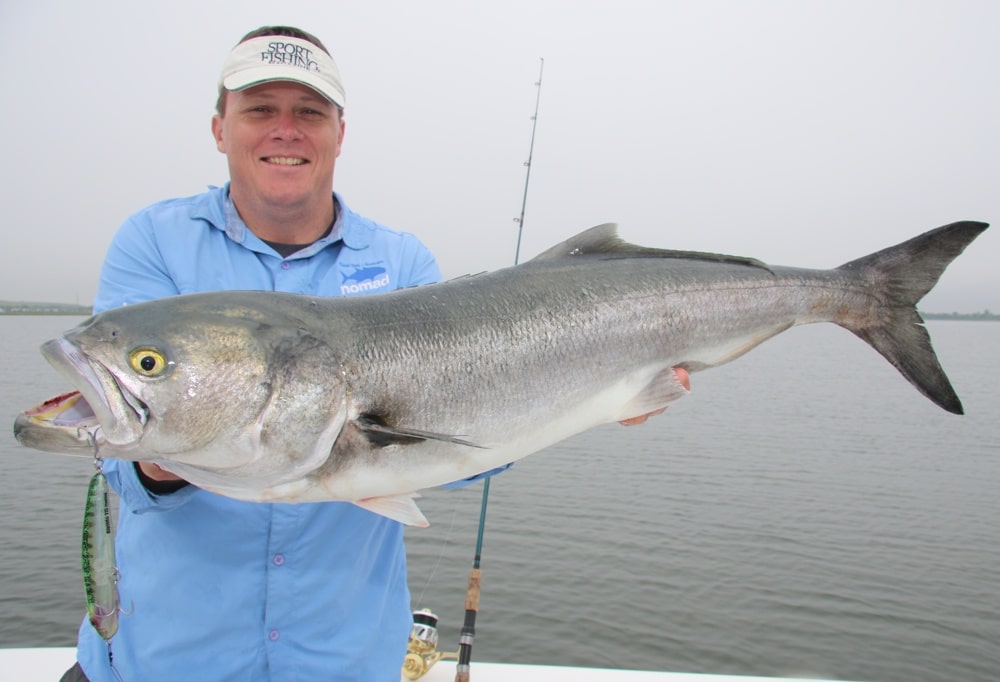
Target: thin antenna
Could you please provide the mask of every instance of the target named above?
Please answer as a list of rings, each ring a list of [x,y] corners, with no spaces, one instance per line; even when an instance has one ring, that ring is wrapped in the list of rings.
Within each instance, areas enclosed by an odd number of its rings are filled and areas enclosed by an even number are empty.
[[[519,263],[519,257],[521,244],[528,191],[533,154],[533,150],[539,110],[541,88],[544,65],[544,58],[540,58],[540,68],[538,80],[535,84],[537,88],[535,113],[532,117],[533,123],[528,158],[524,163],[526,170],[526,175],[520,216],[514,219],[519,225],[517,242],[514,261],[515,266]]]

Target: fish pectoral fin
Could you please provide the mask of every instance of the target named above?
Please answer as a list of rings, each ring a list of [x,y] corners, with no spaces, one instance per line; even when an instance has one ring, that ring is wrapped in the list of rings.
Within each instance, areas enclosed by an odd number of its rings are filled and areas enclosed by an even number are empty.
[[[383,447],[393,444],[410,444],[421,441],[433,440],[482,449],[486,448],[456,436],[397,426],[392,426],[386,423],[381,416],[373,414],[364,414],[354,420],[354,424],[365,436],[374,447]]]
[[[416,493],[407,493],[392,496],[376,497],[354,501],[353,504],[373,513],[380,515],[407,525],[418,527],[428,527],[429,523],[413,499],[420,496]]]
[[[615,417],[615,421],[624,421],[652,413],[662,409],[682,398],[690,393],[690,389],[683,384],[678,377],[674,367],[668,367],[657,374],[650,383],[631,400],[623,406],[621,412]]]

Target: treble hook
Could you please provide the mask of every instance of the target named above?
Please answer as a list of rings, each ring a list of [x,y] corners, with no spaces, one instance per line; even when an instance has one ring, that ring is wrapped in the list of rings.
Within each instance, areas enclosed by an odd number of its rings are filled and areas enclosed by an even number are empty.
[[[103,474],[103,458],[100,453],[96,440],[93,434],[90,430],[81,428],[77,430],[78,436],[84,435],[90,446],[93,452],[93,462],[97,473]]]

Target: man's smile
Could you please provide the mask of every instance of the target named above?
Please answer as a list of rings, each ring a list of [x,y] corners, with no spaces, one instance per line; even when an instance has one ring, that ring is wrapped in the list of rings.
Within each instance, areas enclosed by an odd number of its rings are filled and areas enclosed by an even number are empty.
[[[275,156],[273,157],[262,157],[262,161],[266,163],[285,166],[293,166],[302,165],[308,163],[305,159],[294,157],[281,157]]]

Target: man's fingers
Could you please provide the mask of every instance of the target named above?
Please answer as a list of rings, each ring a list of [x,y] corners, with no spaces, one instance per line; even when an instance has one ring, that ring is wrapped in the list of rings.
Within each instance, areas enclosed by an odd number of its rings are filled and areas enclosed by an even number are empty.
[[[674,373],[677,380],[685,389],[690,390],[691,386],[689,372],[685,369],[681,367],[674,367]]]

